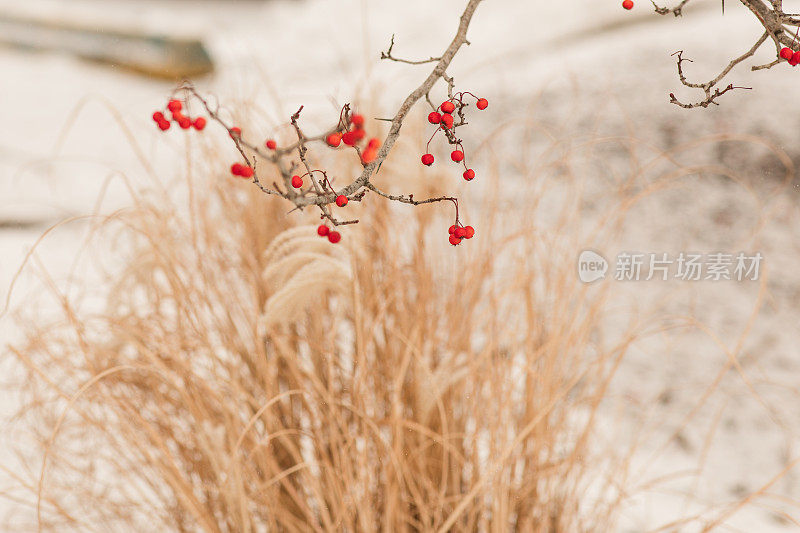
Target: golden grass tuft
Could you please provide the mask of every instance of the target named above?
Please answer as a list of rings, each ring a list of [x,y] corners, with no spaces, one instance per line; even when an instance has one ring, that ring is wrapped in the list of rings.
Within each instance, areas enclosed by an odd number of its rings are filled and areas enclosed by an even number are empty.
[[[612,490],[617,458],[594,450],[595,413],[631,337],[603,344],[596,333],[604,302],[604,288],[589,291],[574,279],[575,236],[531,228],[532,217],[509,216],[497,202],[472,209],[478,236],[456,249],[446,244],[446,229],[452,221],[449,204],[410,208],[372,198],[355,209],[363,223],[346,231],[336,247],[317,237],[311,219],[285,214],[285,205],[258,194],[247,184],[211,176],[193,179],[187,205],[167,199],[139,199],[132,209],[112,216],[98,235],[126,244],[126,265],[103,286],[102,308],[88,311],[61,297],[60,320],[34,328],[27,342],[12,349],[28,370],[26,415],[38,421],[44,461],[31,467],[29,486],[41,530],[120,531],[601,531],[610,528],[619,496]],[[437,193],[401,165],[402,154],[380,171],[386,183],[403,182],[398,190]],[[579,215],[567,204],[560,228],[568,227]],[[488,190],[499,189],[497,178],[482,176]],[[526,206],[537,209],[534,191]]]

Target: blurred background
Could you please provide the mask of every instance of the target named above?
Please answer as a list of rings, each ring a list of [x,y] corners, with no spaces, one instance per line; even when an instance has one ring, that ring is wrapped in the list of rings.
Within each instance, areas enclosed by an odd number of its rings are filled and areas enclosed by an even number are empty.
[[[620,251],[760,251],[767,258],[766,284],[617,285],[611,301],[626,312],[608,317],[607,332],[616,331],[639,313],[664,318],[691,315],[715,332],[666,339],[654,334],[636,347],[620,369],[605,415],[610,422],[643,416],[658,421],[649,432],[669,444],[644,445],[642,483],[688,471],[688,476],[657,490],[642,489],[625,503],[619,531],[650,531],[699,509],[732,504],[790,468],[770,490],[778,494],[769,504],[739,510],[719,528],[730,531],[798,531],[790,510],[799,495],[792,465],[798,454],[799,310],[797,188],[793,165],[800,161],[796,71],[782,65],[767,71],[749,73],[749,62],[731,73],[729,81],[753,89],[732,92],[709,109],[686,111],[668,103],[670,91],[690,100],[695,95],[680,89],[672,53],[680,49],[693,60],[688,75],[706,81],[758,38],[760,26],[744,8],[731,2],[722,16],[717,0],[694,0],[681,18],[656,16],[642,0],[628,13],[614,0],[536,1],[488,0],[480,6],[468,34],[471,45],[461,50],[449,71],[460,88],[490,98],[490,122],[484,117],[464,138],[477,146],[476,164],[495,165],[501,178],[497,186],[508,208],[524,214],[527,206],[514,203],[513,190],[526,178],[513,165],[525,154],[565,197],[579,189],[590,213],[578,223],[591,227],[621,196],[664,187],[631,210],[601,251],[609,258]],[[131,204],[130,189],[149,188],[145,175],[153,170],[165,184],[184,182],[188,142],[175,128],[163,136],[153,125],[149,115],[164,103],[180,78],[186,77],[233,110],[257,140],[285,131],[286,118],[302,104],[309,128],[323,127],[345,102],[362,103],[391,116],[403,97],[427,75],[428,68],[379,61],[393,34],[396,56],[415,59],[438,55],[451,40],[464,4],[463,0],[342,0],[11,1],[0,0],[0,301],[18,309],[35,290],[37,274],[18,270],[46,229],[71,217],[111,212]],[[90,275],[69,270],[87,227],[72,223],[49,233],[35,257],[54,277]],[[743,380],[737,372],[721,372],[713,400],[698,407],[698,400],[732,355],[742,356],[752,379]],[[578,178],[563,189],[547,157],[554,152],[581,154],[570,168]],[[13,343],[21,334],[13,320],[0,322],[1,338]],[[8,416],[19,407],[10,391],[0,410]],[[12,442],[25,437],[12,431],[3,437]],[[752,64],[770,61],[769,49]],[[417,149],[425,143],[421,138],[407,141]]]

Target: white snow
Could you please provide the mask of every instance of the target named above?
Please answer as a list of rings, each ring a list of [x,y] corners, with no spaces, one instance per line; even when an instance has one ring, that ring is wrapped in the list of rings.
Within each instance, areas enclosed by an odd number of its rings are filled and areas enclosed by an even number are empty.
[[[606,318],[610,335],[629,325],[632,305],[659,323],[677,323],[690,314],[708,325],[709,334],[692,328],[655,332],[636,344],[622,366],[605,409],[608,433],[642,437],[628,481],[639,488],[672,472],[691,472],[635,492],[627,501],[618,531],[641,532],[702,511],[706,520],[746,493],[758,489],[800,454],[798,435],[800,360],[798,349],[800,274],[798,268],[797,184],[781,187],[778,159],[766,148],[747,142],[711,140],[676,154],[683,165],[724,164],[739,174],[730,178],[693,174],[674,181],[678,188],[657,192],[634,206],[617,233],[603,240],[585,243],[611,258],[619,251],[760,251],[766,256],[767,276],[763,294],[758,283],[614,282],[612,309],[623,310]],[[743,66],[731,73],[730,82],[754,88],[726,94],[718,108],[686,112],[668,103],[667,93],[693,97],[679,86],[671,53],[681,48],[696,62],[686,67],[690,77],[706,78],[749,47],[760,31],[750,15],[731,1],[722,18],[716,1],[702,2],[679,19],[652,15],[643,1],[629,14],[614,0],[546,1],[488,0],[478,9],[467,46],[450,69],[460,86],[490,97],[493,120],[502,125],[527,116],[580,154],[579,170],[590,210],[585,221],[588,231],[613,201],[613,193],[630,175],[632,155],[643,165],[662,151],[710,134],[760,135],[799,161],[796,86],[800,72],[785,65],[752,74]],[[18,2],[0,0],[0,10],[84,23],[205,37],[219,68],[215,76],[196,83],[227,102],[252,101],[252,116],[238,117],[265,137],[302,103],[309,122],[323,122],[342,102],[373,98],[389,110],[426,75],[426,68],[377,61],[394,33],[397,55],[420,58],[438,54],[451,38],[464,0],[358,0],[164,2],[149,0],[107,3],[88,0]],[[126,178],[135,188],[168,184],[180,174],[183,141],[173,130],[165,143],[148,118],[173,86],[54,53],[31,53],[0,47],[0,223],[35,222],[34,228],[0,228],[0,305],[24,256],[49,223],[94,212],[100,193],[107,189],[101,213],[127,205]],[[48,236],[39,254],[51,273],[66,276],[86,226],[79,222]],[[758,532],[793,530],[768,504],[781,509],[786,503],[774,498],[735,513],[720,530]],[[747,379],[729,369],[707,402],[685,421],[728,359],[725,349],[738,358]],[[789,474],[769,492],[797,502],[796,473]],[[31,289],[32,276],[25,274],[16,285],[11,303],[21,305]],[[596,137],[625,137],[587,152],[574,147]],[[663,160],[641,176],[642,182],[654,182],[672,167]],[[520,148],[540,155],[546,143],[542,138]],[[7,341],[14,338],[13,326],[4,318],[0,330]],[[676,528],[680,531],[702,530],[702,521]],[[751,323],[751,311],[760,298],[763,306]],[[771,60],[769,52],[748,65]],[[132,138],[144,157],[132,150]],[[797,509],[786,510],[799,521]]]

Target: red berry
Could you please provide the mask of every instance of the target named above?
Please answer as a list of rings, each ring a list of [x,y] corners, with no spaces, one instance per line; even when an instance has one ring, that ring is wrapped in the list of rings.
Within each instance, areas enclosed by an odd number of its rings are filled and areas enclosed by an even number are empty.
[[[165,120],[164,114],[159,111],[157,111],[153,113],[152,117],[155,122],[158,123],[164,120]]]
[[[187,117],[182,117],[178,120],[179,126],[183,129],[188,129],[192,127],[192,120]]]
[[[175,122],[180,123],[180,121],[186,118],[183,114],[178,111],[179,112],[173,112],[172,114],[172,118]]]
[[[800,63],[800,51],[796,51],[795,53],[794,51],[792,58],[790,59],[790,63],[792,63],[796,64]]]
[[[242,130],[238,127],[232,127],[230,130],[229,135],[230,133],[231,138],[240,138],[242,133]]]
[[[158,122],[158,126],[160,130],[165,131],[169,129],[171,125],[169,121],[164,120],[160,120],[162,121]]]
[[[463,174],[463,178],[467,181],[471,181],[475,176],[475,171],[471,169],[467,169]]]
[[[363,126],[365,121],[363,115],[357,114],[353,114],[351,117],[351,124],[352,124],[357,128],[361,128],[359,127]]]
[[[622,7],[627,10],[631,10],[634,6],[634,2],[631,0],[624,0],[622,3]]]
[[[333,133],[329,135],[328,135],[326,139],[327,144],[328,144],[332,147],[338,147],[340,144],[342,140],[342,134],[338,133]]]
[[[357,142],[357,138],[355,132],[351,131],[347,132],[342,135],[342,141],[348,146],[354,146]]]
[[[449,229],[448,228],[448,233],[452,235],[455,231],[456,230],[456,226],[455,225],[451,225]]]
[[[445,101],[447,102],[442,103],[440,107],[443,112],[448,114],[452,113],[455,109],[455,105],[451,102],[449,101]]]
[[[454,230],[453,235],[456,237],[460,239],[464,238],[466,234],[465,228],[463,227],[458,227]]]
[[[780,50],[780,57],[786,60],[787,60],[791,59],[793,55],[793,51],[789,48],[785,47]]]
[[[241,176],[245,178],[249,178],[253,176],[254,172],[252,168],[248,166],[243,166],[241,174]]]
[[[450,114],[446,113],[442,115],[441,119],[441,123],[444,128],[448,129],[452,128],[454,123],[454,119],[452,115]]]
[[[470,239],[474,236],[475,232],[474,228],[471,226],[467,226],[464,228],[465,232],[464,238],[469,239]]]
[[[303,180],[300,176],[294,175],[291,180],[291,185],[295,188],[301,188],[303,185]]]
[[[340,207],[345,207],[343,206],[347,205],[348,201],[347,197],[343,195],[338,195],[340,196],[337,196],[335,201],[336,205]]]
[[[450,234],[449,240],[450,244],[451,244],[454,246],[459,245],[461,241],[461,239],[455,236],[455,234],[451,235]]]
[[[244,167],[242,164],[238,163],[234,163],[231,167],[231,173],[236,176],[242,176]]]
[[[366,135],[366,131],[364,129],[358,128],[352,131],[355,137],[357,143],[358,142],[364,139]]]
[[[361,158],[363,163],[366,164],[370,163],[377,158],[377,150],[373,148],[368,147],[362,154]]]
[[[797,65],[800,61],[796,60],[793,55],[793,57],[792,58],[788,60],[788,64],[793,67]]]
[[[459,150],[454,150],[451,154],[451,159],[455,162],[459,162],[463,161],[464,157],[464,155],[463,151]]]
[[[367,146],[368,149],[376,149],[380,147],[380,140],[377,138],[371,138],[368,143]]]
[[[178,100],[174,99],[169,101],[167,107],[170,111],[174,113],[179,112],[182,110],[182,103]]]
[[[268,149],[272,150],[275,150],[277,146],[276,140],[270,139],[266,141],[265,145]]]
[[[328,235],[330,231],[329,227],[323,224],[322,224],[317,228],[317,232],[319,236],[323,237]]]
[[[330,231],[327,236],[330,243],[338,243],[341,239],[341,235],[339,232],[335,231]]]
[[[433,164],[434,160],[434,156],[431,154],[424,154],[421,159],[422,163],[427,166],[429,166]]]
[[[433,124],[437,124],[440,123],[441,119],[441,114],[435,111],[433,111],[428,115],[428,119],[429,123]]]
[[[480,98],[476,103],[476,107],[480,110],[485,110],[488,106],[489,105],[488,100],[484,98]]]
[[[202,131],[205,127],[207,123],[206,119],[202,117],[197,117],[199,118],[196,118],[193,124],[194,128],[199,131]]]

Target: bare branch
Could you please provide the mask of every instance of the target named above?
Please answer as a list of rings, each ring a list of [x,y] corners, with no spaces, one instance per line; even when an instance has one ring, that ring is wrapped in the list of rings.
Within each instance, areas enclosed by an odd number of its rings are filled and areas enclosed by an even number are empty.
[[[767,70],[787,61],[779,55],[783,47],[788,48],[794,52],[798,47],[798,33],[800,29],[800,18],[796,15],[784,13],[782,0],[739,0],[758,20],[764,31],[748,51],[730,61],[715,79],[700,83],[689,83],[683,73],[683,61],[690,61],[682,58],[680,52],[676,53],[678,57],[678,73],[680,81],[684,86],[702,90],[705,98],[693,103],[685,103],[678,100],[674,95],[670,93],[670,102],[685,108],[706,107],[712,104],[717,104],[716,99],[731,90],[746,88],[736,86],[730,83],[720,85],[733,68],[742,62],[754,56],[763,44],[770,40],[775,48],[776,59],[767,63],[752,66],[751,71]],[[677,17],[682,15],[682,10],[690,0],[683,0],[674,7],[661,7],[651,0],[656,13],[663,15],[671,13]],[[800,61],[788,61],[792,67]],[[724,0],[721,5],[724,13]]]
[[[394,35],[387,51],[382,53],[381,58],[414,65],[437,63],[423,82],[404,99],[394,117],[385,120],[391,122],[390,129],[381,145],[376,138],[370,141],[370,145],[363,153],[358,144],[345,136],[364,130],[356,126],[348,104],[343,106],[337,124],[322,134],[311,136],[305,135],[299,123],[302,110],[302,105],[289,119],[297,138],[295,143],[279,147],[269,142],[268,151],[247,141],[238,129],[227,123],[220,115],[218,105],[212,105],[187,81],[176,89],[197,99],[211,119],[225,128],[249,170],[241,176],[249,177],[264,193],[283,197],[294,205],[292,211],[314,206],[320,209],[322,218],[337,226],[357,223],[358,220],[337,220],[329,206],[339,200],[344,204],[343,195],[348,201],[360,201],[369,190],[389,200],[412,205],[419,205],[450,200],[456,207],[456,224],[458,224],[458,199],[447,196],[416,201],[412,195],[393,195],[382,192],[370,182],[371,177],[376,173],[396,142],[404,120],[414,105],[423,97],[435,109],[430,99],[430,91],[439,80],[444,80],[447,85],[448,101],[452,101],[459,119],[446,128],[440,126],[437,131],[443,131],[449,143],[462,149],[461,140],[455,135],[455,128],[466,124],[464,96],[468,94],[477,99],[472,93],[454,93],[454,80],[445,73],[460,47],[468,43],[466,36],[468,28],[480,0],[469,0],[461,17],[456,35],[440,57],[417,61],[400,59],[393,56]],[[325,170],[314,169],[310,161],[308,145],[313,142],[329,142],[337,146],[340,141],[354,148],[364,168],[359,175],[343,187],[335,189]],[[266,162],[275,165],[283,180],[283,189],[276,182],[271,189],[264,186],[259,176],[261,168],[257,168],[257,162]],[[298,165],[304,172],[300,178],[308,177],[312,186],[307,188],[293,186],[292,177]],[[299,164],[290,158],[295,155],[299,158]]]
[[[392,56],[392,52],[394,45],[394,33],[391,38],[390,45],[386,52],[381,52],[381,59],[386,61],[386,59],[397,62],[413,65],[418,65],[437,62],[441,60],[441,57],[432,57],[428,59],[424,60],[409,60],[398,58]]]
[[[740,56],[734,59],[713,79],[703,83],[693,83],[688,81],[683,70],[683,63],[690,60],[683,58],[683,51],[679,51],[674,53],[677,57],[677,67],[679,79],[684,86],[691,88],[699,89],[704,92],[705,98],[697,102],[688,104],[681,102],[675,97],[673,93],[670,94],[670,102],[684,108],[707,107],[712,104],[717,104],[716,99],[728,92],[735,89],[751,89],[744,87],[737,87],[732,84],[728,84],[723,90],[716,87],[728,74],[736,65],[753,56],[760,46],[768,39],[769,35],[765,32],[750,49]]]

